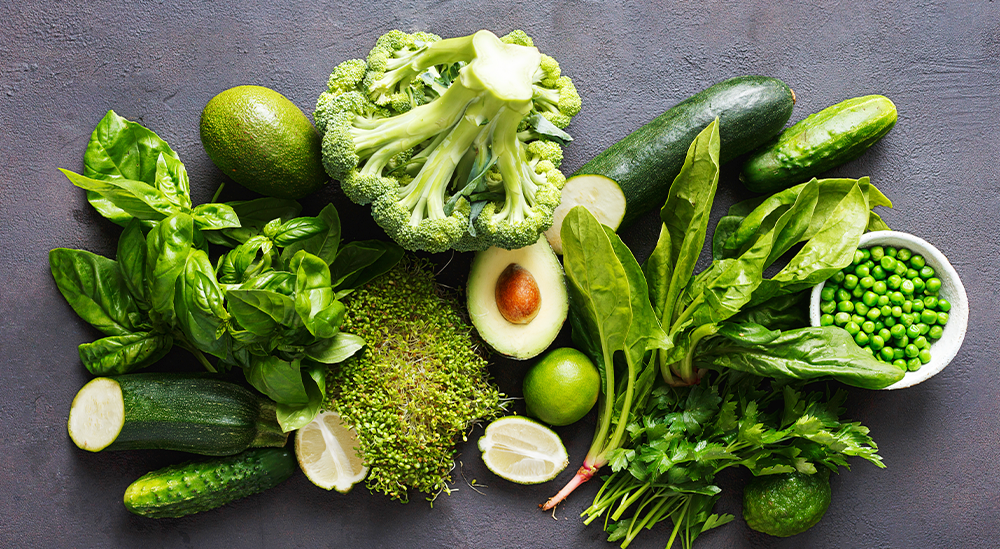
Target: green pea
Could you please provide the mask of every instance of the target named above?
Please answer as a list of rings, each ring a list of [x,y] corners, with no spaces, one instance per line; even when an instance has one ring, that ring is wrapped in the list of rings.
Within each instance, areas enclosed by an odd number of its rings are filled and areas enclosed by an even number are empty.
[[[902,282],[902,277],[896,274],[893,274],[886,279],[886,283],[889,289],[894,290],[898,290]]]
[[[845,289],[838,289],[835,294],[836,294],[835,301],[846,301],[852,298],[851,292]]]
[[[851,301],[842,301],[837,303],[837,310],[841,312],[847,312],[849,313],[855,311],[854,303]]]
[[[880,316],[885,317],[891,316],[892,310],[892,309],[889,305],[885,305],[880,307],[879,308],[880,312]]]
[[[881,307],[885,306],[890,304],[890,299],[888,295],[879,295],[877,302],[878,306]]]
[[[844,328],[850,335],[855,336],[860,330],[860,326],[852,321],[847,324]]]
[[[926,335],[929,331],[930,325],[929,325],[925,323],[921,322],[915,325],[918,327],[918,328],[920,335]]]
[[[895,325],[896,325],[898,321],[896,317],[888,316],[890,317],[885,317],[882,319],[886,326],[890,328]]]
[[[891,307],[891,313],[890,313],[892,317],[898,318],[902,316],[903,312],[901,307],[897,305],[898,306],[895,306]]]
[[[906,264],[902,262],[897,262],[896,267],[893,272],[901,277],[906,274],[907,270],[908,270]]]
[[[880,318],[881,314],[880,309],[876,308],[871,308],[865,316],[870,320],[874,321]]]
[[[898,339],[906,335],[906,327],[901,324],[897,324],[890,329],[890,333],[893,339]]]
[[[884,323],[880,320],[874,322],[876,332],[877,331],[884,329],[885,327]]]
[[[854,256],[852,263],[856,266],[866,260],[865,259],[863,250],[856,250]]]
[[[903,359],[893,360],[892,363],[893,365],[902,370],[905,371],[907,370],[907,364],[906,360]]]
[[[911,303],[911,311],[915,313],[921,313],[924,309],[924,304],[922,300],[918,299],[914,299]]]
[[[870,338],[869,334],[868,334],[863,331],[859,331],[854,338],[856,343],[860,346],[865,346],[869,344]]]
[[[833,301],[822,301],[820,305],[820,309],[822,313],[833,314],[836,310],[837,303]]]
[[[912,255],[911,251],[905,248],[902,248],[897,251],[896,258],[897,259],[904,262],[909,260]]]
[[[890,302],[894,305],[902,305],[905,301],[905,296],[899,291],[895,291],[889,294]]]
[[[858,299],[862,297],[865,290],[862,286],[858,285],[860,286],[855,287],[851,292],[852,297]]]
[[[829,326],[834,325],[834,316],[831,314],[822,314],[820,320],[820,326]]]
[[[880,265],[876,265],[870,269],[870,275],[878,281],[884,280],[887,276],[886,272]]]
[[[919,358],[915,357],[907,361],[907,370],[911,372],[918,371],[922,365],[922,363]]]
[[[858,284],[859,279],[856,275],[852,274],[847,274],[844,278],[842,285],[845,289],[849,290],[853,290]]]
[[[943,328],[939,325],[934,325],[936,326],[931,326],[928,332],[927,336],[931,339],[937,340],[941,338],[943,334]]]
[[[878,299],[878,295],[871,291],[866,291],[862,298],[862,303],[869,307],[876,306]]]
[[[885,252],[883,246],[875,246],[869,249],[871,259],[875,261],[879,261],[885,256]]]
[[[872,291],[876,294],[880,296],[886,294],[887,290],[888,290],[886,282],[883,280],[876,280],[875,284],[872,287]]]
[[[926,309],[936,309],[938,302],[938,297],[931,295],[923,297],[923,301]]]
[[[912,295],[914,291],[914,285],[912,280],[906,279],[901,283],[900,287],[900,291],[905,295]]]
[[[915,278],[917,279],[913,279],[914,286],[914,290],[915,294],[921,294],[924,292],[926,284],[923,279],[919,278]]]
[[[834,317],[834,324],[837,326],[842,327],[848,324],[851,320],[851,315],[847,313],[842,312],[838,312]]]
[[[875,279],[869,275],[859,279],[859,285],[863,288],[867,290],[873,287],[875,283]]]
[[[916,270],[909,267],[904,275],[906,279],[910,279],[919,278],[919,271]]]
[[[892,337],[890,328],[883,328],[879,330],[877,335],[884,341],[889,341]]]
[[[871,346],[865,346],[861,348],[870,355],[874,355],[875,354],[873,350],[869,347]]]
[[[821,300],[826,301],[830,301],[834,300],[836,294],[836,290],[831,286],[825,286],[821,291]]]
[[[871,273],[870,268],[863,264],[857,266],[854,271],[855,274],[859,279],[870,276]]]
[[[869,250],[867,249],[861,249],[862,255],[862,262],[868,261],[871,259],[871,255]]]
[[[873,350],[878,351],[882,349],[885,344],[885,340],[880,335],[876,334],[871,336],[869,343],[869,345]]]
[[[918,357],[922,364],[926,364],[930,362],[931,358],[931,352],[927,349],[923,349],[919,352]]]
[[[929,347],[929,342],[925,336],[921,335],[914,340],[913,343],[918,349],[924,349]]]
[[[851,322],[855,322],[854,323],[859,325],[865,321],[865,317],[859,315],[855,313],[851,315]]]
[[[914,268],[919,269],[925,266],[925,260],[922,256],[918,255],[912,255],[909,261],[910,266]]]
[[[908,300],[907,300],[903,302],[901,306],[904,313],[904,314],[908,314],[912,312],[912,301]]]
[[[830,279],[832,281],[836,284],[840,285],[843,281],[845,276],[843,272],[839,271],[833,275]]]
[[[880,261],[880,266],[886,271],[892,272],[895,270],[897,262],[896,259],[890,256],[884,256]]]
[[[935,294],[940,291],[941,285],[941,279],[933,277],[928,279],[927,278],[925,291]]]
[[[937,308],[939,311],[947,313],[951,308],[951,302],[946,299],[940,298],[937,304]]]
[[[920,330],[917,324],[912,324],[906,328],[906,335],[911,338],[917,338],[920,334]]]
[[[893,360],[897,360],[905,357],[904,347],[909,343],[907,342],[899,344],[899,346],[893,348]]]
[[[879,351],[879,355],[884,361],[888,362],[894,360],[894,355],[893,348],[889,347],[884,347]]]
[[[873,334],[876,330],[875,323],[871,321],[866,321],[861,324],[861,330],[868,334]]]
[[[900,323],[906,328],[914,324],[914,318],[912,314],[904,312],[904,313],[900,318]],[[904,309],[905,312],[905,306]]]
[[[868,312],[870,308],[862,302],[858,302],[854,305],[855,309],[854,312],[861,316],[865,316]]]
[[[888,247],[884,247],[884,250],[886,255],[894,258],[898,255],[898,251],[895,247],[887,246]]]
[[[926,309],[921,312],[921,321],[929,325],[937,323],[937,318],[938,314],[934,310]]]
[[[929,266],[925,266],[919,269],[919,276],[924,279],[929,279],[935,276],[935,270]]]

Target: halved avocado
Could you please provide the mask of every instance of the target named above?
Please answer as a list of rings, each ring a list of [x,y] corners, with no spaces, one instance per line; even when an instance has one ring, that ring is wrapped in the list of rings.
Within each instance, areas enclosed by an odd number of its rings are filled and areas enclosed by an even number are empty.
[[[483,340],[499,353],[520,360],[533,358],[543,352],[556,338],[567,316],[568,298],[562,265],[543,235],[535,244],[514,251],[493,247],[477,253],[471,265],[467,290],[468,310],[473,323]]]

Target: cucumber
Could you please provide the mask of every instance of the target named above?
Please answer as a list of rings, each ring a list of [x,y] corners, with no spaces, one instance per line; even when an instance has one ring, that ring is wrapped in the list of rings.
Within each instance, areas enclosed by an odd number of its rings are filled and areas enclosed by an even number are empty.
[[[151,518],[175,518],[216,508],[235,500],[272,488],[290,477],[296,468],[296,462],[291,451],[284,448],[259,448],[246,451],[238,455],[197,462],[187,462],[148,473],[135,481],[125,490],[124,505],[132,513]]]
[[[276,403],[239,385],[203,375],[149,373],[94,378],[78,392],[72,403],[68,420],[69,436],[79,448],[95,452],[103,450],[150,449],[176,450],[215,456],[236,454],[250,447],[282,447],[288,439],[276,419]]]
[[[647,211],[660,208],[665,201],[670,186],[680,171],[692,140],[716,117],[720,118],[721,161],[725,162],[765,144],[782,129],[790,117],[795,99],[793,92],[781,80],[760,76],[743,76],[717,83],[674,106],[644,126],[620,140],[580,168],[574,175],[588,174],[603,175],[618,183],[625,197],[626,207],[621,225],[625,226]]]
[[[767,147],[755,152],[745,161],[739,178],[749,190],[760,193],[771,193],[808,180],[828,170],[857,158],[892,129],[897,121],[897,110],[892,101],[882,95],[869,95],[844,101],[811,115],[787,129]]]
[[[584,174],[570,177],[563,187],[560,203],[553,213],[553,225],[543,233],[556,254],[562,255],[561,228],[564,218],[575,205],[582,205],[590,211],[598,221],[614,230],[618,229],[625,214],[626,204],[625,196],[620,187],[613,179],[600,175]]]

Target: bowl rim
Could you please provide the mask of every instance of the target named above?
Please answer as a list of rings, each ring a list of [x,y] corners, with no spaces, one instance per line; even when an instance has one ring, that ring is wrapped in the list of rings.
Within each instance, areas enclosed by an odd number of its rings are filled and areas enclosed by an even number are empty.
[[[894,390],[913,386],[932,377],[944,369],[956,356],[964,341],[968,322],[968,297],[959,275],[943,253],[925,240],[909,233],[888,230],[864,233],[859,240],[858,249],[866,248],[884,243],[888,240],[896,240],[905,242],[907,247],[923,256],[927,262],[935,269],[936,275],[944,284],[947,277],[949,285],[954,287],[949,293],[948,298],[952,305],[944,336],[936,342],[932,343],[932,347],[948,340],[951,344],[943,348],[943,353],[932,355],[932,360],[915,372],[907,372],[901,380],[883,389]],[[820,326],[820,294],[827,281],[823,281],[813,287],[810,298],[810,322],[812,326]]]

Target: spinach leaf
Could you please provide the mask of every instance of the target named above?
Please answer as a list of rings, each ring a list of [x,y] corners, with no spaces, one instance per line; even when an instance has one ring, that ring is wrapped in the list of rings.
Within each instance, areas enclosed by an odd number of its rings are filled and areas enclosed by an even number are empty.
[[[717,260],[735,257],[735,253],[725,248],[725,244],[732,234],[737,230],[744,220],[744,216],[728,215],[721,218],[717,224],[712,239],[712,256],[713,260]]]
[[[109,111],[93,131],[84,156],[84,170],[83,175],[89,178],[107,181],[118,179],[128,179],[153,184],[156,178],[157,162],[161,155],[179,162],[179,158],[169,145],[153,132],[139,124],[119,116],[113,111]],[[99,193],[88,190],[88,199],[98,212],[105,217],[123,226],[131,216]],[[185,183],[177,187],[178,194],[188,195],[185,174],[184,179]],[[187,205],[191,205],[188,198]]]
[[[52,274],[58,288],[73,310],[83,319],[107,335],[127,335],[138,327],[134,320],[140,312],[116,261],[86,251],[60,248],[49,251],[49,261]]]
[[[309,397],[302,377],[300,360],[286,361],[274,356],[259,356],[253,355],[251,359],[250,368],[245,370],[246,379],[253,387],[279,404],[295,406],[300,406],[309,402]]]
[[[829,377],[848,385],[869,389],[881,389],[899,381],[905,373],[898,368],[879,361],[855,344],[852,336],[840,327],[827,326],[802,328],[783,332],[777,337],[766,343],[760,344],[734,337],[732,332],[720,332],[717,337],[707,340],[695,351],[695,363],[703,367],[728,368],[766,377],[802,380],[809,380]]]
[[[810,324],[808,305],[810,293],[807,289],[799,292],[779,295],[756,305],[743,307],[740,312],[730,318],[729,322],[738,324],[745,323],[758,324],[773,330],[787,330],[806,327]]]
[[[323,339],[316,343],[310,346],[305,348],[304,353],[306,357],[320,363],[327,364],[337,364],[349,358],[359,351],[364,347],[365,343],[363,338],[359,336],[342,332],[338,332],[334,337]]]
[[[155,226],[147,236],[147,257],[145,273],[146,294],[149,298],[151,315],[155,321],[164,326],[172,326],[175,320],[174,301],[175,294],[174,287],[177,279],[183,271],[189,255],[192,251],[194,232],[193,220],[188,214],[177,214],[166,218]]]
[[[200,250],[192,250],[187,256],[182,273],[177,278],[175,286],[174,306],[178,326],[188,342],[198,349],[223,359],[227,356],[227,342],[225,338],[225,328],[229,315],[224,307],[224,295],[217,281],[211,264],[206,254]]]
[[[124,374],[144,368],[158,361],[169,352],[173,345],[173,338],[168,334],[153,332],[138,332],[106,337],[91,343],[81,344],[79,348],[80,359],[91,374],[98,376]]]
[[[120,270],[129,293],[132,295],[140,309],[147,310],[149,307],[144,280],[147,250],[146,240],[139,221],[132,218],[126,225],[119,239],[116,258]]]

